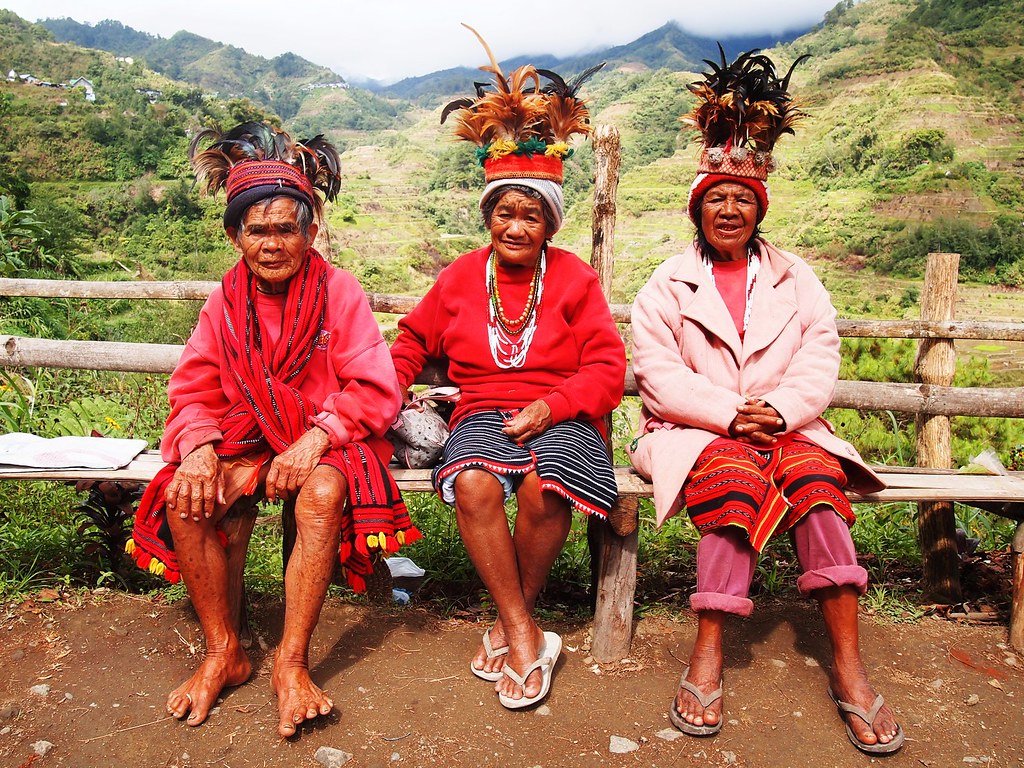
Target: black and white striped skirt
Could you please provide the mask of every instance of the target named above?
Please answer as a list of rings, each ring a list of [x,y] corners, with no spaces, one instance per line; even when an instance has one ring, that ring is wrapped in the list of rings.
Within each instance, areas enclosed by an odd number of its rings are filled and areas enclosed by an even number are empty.
[[[433,471],[432,478],[435,489],[441,494],[445,480],[468,468],[482,468],[503,479],[507,478],[515,488],[529,472],[537,471],[542,491],[553,491],[569,501],[572,507],[581,512],[606,518],[618,494],[611,461],[602,436],[591,423],[572,419],[554,425],[520,447],[503,433],[504,421],[498,411],[486,411],[472,414],[459,422],[447,440],[441,462]]]

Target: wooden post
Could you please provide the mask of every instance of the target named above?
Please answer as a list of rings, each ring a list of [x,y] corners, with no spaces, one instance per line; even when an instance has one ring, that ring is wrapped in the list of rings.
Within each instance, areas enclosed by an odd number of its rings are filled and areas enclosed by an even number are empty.
[[[1024,521],[1017,524],[1012,544],[1013,560],[1013,572],[1012,601],[1009,636],[1010,645],[1018,652],[1024,653]]]
[[[595,182],[592,218],[592,242],[591,265],[599,274],[601,285],[607,299],[611,302],[611,291],[614,263],[614,232],[616,217],[616,199],[620,161],[620,138],[616,127],[602,124],[595,129],[592,141],[595,161]]]
[[[952,502],[919,502],[919,534],[923,560],[923,582],[925,594],[935,601],[955,603],[962,599]],[[960,254],[932,253],[928,255],[922,303],[922,319],[928,321],[952,320],[954,316]],[[917,466],[947,469],[952,465],[950,416],[921,414],[916,417],[917,437]],[[915,365],[915,380],[926,389],[929,385],[950,386],[955,372],[955,348],[952,339],[922,339],[919,344]]]
[[[628,656],[631,639],[634,595],[635,591],[638,537],[635,525],[629,534],[621,536],[609,525],[592,517],[588,522],[588,541],[590,545],[595,609],[591,654],[599,663],[613,662]],[[601,125],[594,131],[595,181],[592,226],[592,243],[591,264],[598,273],[605,296],[610,302],[614,257],[614,234],[620,150],[619,132],[613,126]],[[637,502],[633,499],[618,505],[631,504],[631,508],[619,510],[636,518]],[[610,419],[605,423],[610,436]]]

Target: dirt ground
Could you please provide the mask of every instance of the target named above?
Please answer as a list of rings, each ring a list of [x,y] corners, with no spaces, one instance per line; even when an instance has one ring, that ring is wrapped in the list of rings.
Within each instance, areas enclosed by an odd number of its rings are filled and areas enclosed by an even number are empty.
[[[313,640],[313,677],[339,701],[335,713],[286,742],[275,735],[276,705],[269,687],[270,648],[280,634],[281,602],[264,596],[255,609],[254,678],[227,693],[207,723],[194,729],[164,715],[164,696],[195,666],[200,650],[199,626],[187,601],[170,605],[102,589],[81,603],[30,601],[4,608],[0,629],[0,764],[14,768],[79,767],[319,766],[314,754],[323,746],[352,754],[351,768],[394,766],[677,766],[700,765],[773,766],[862,766],[873,761],[853,748],[826,694],[826,639],[814,604],[794,598],[760,601],[753,617],[729,626],[725,686],[726,725],[713,740],[676,737],[665,715],[696,627],[692,615],[640,620],[629,660],[600,668],[587,656],[588,623],[544,623],[563,634],[565,646],[548,700],[541,707],[519,712],[505,711],[487,685],[466,669],[485,625],[474,621],[442,619],[419,607],[378,607],[330,599]],[[930,617],[913,624],[882,624],[865,617],[861,639],[874,680],[899,713],[908,741],[899,756],[874,760],[894,766],[1024,766],[1024,660],[1007,650],[1005,625],[964,625]],[[630,740],[639,748],[624,755],[610,752],[612,736]]]

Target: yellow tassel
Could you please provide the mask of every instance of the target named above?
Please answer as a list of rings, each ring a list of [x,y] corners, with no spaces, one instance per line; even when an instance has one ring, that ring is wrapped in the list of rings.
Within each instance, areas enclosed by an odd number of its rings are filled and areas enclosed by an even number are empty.
[[[387,540],[385,531],[378,534],[378,543],[381,550],[386,550],[386,546]]]
[[[493,142],[488,150],[488,156],[493,159],[499,158],[512,153],[518,148],[518,144],[514,141],[509,139],[498,139]]]
[[[125,552],[129,554],[134,553],[136,545],[135,544],[134,539],[130,538],[125,542]]]
[[[405,542],[405,535],[404,531],[400,530],[395,534],[396,539],[400,546],[404,546]]]
[[[557,142],[548,145],[545,151],[545,156],[551,156],[563,158],[567,155],[570,149],[569,145],[565,142]]]
[[[378,543],[376,535],[371,534],[366,537],[366,541],[367,547],[371,549],[377,547]]]
[[[150,562],[148,569],[150,572],[158,576],[163,575],[166,569],[166,566],[156,558],[153,558]]]

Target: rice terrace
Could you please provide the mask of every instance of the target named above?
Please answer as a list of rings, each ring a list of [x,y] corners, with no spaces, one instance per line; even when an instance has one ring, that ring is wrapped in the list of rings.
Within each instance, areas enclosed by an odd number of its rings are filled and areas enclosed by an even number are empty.
[[[0,466],[0,765],[6,766],[541,766],[855,766],[883,761],[853,749],[829,693],[830,641],[818,607],[797,593],[797,552],[785,536],[773,541],[755,566],[752,617],[729,620],[725,642],[724,727],[714,738],[691,738],[672,725],[668,712],[694,643],[697,530],[684,513],[657,528],[650,484],[626,467],[641,406],[631,368],[609,428],[619,496],[608,523],[576,515],[533,613],[563,642],[548,696],[539,705],[510,713],[467,668],[498,612],[463,546],[455,512],[431,491],[429,470],[394,469],[411,517],[424,537],[401,549],[422,576],[376,571],[366,594],[332,583],[310,649],[310,676],[334,696],[334,710],[281,739],[271,677],[285,621],[282,541],[290,513],[281,503],[261,504],[245,566],[246,645],[253,672],[246,684],[224,689],[206,723],[194,729],[165,712],[166,695],[205,657],[203,632],[185,587],[134,567],[125,549],[138,499],[159,468],[169,376],[208,296],[239,257],[223,234],[224,196],[201,195],[188,164],[188,144],[200,128],[263,121],[299,136],[325,135],[341,152],[341,193],[327,208],[316,248],[360,281],[386,341],[455,257],[488,243],[478,206],[485,174],[440,119],[445,104],[474,92],[479,62],[389,84],[352,82],[291,52],[271,60],[185,31],[165,40],[113,21],[29,20],[0,8],[0,106],[0,435],[139,437],[150,449],[122,470],[53,470],[48,476]],[[773,39],[724,39],[726,55],[761,47],[785,70],[805,53],[791,84],[809,118],[779,145],[762,235],[809,262],[838,311],[842,367],[827,419],[890,484],[880,494],[854,495],[856,556],[870,578],[857,610],[864,663],[901,723],[907,743],[885,762],[898,766],[1024,766],[1024,236],[1024,9],[1010,0],[840,0],[818,23]],[[568,76],[605,63],[582,87],[595,134],[565,158],[564,221],[552,244],[594,264],[628,351],[631,339],[630,304],[657,267],[692,243],[695,228],[684,212],[698,152],[679,118],[694,107],[690,85],[719,57],[715,43],[669,23],[628,44],[544,64]],[[417,381],[445,384],[444,371],[429,369]]]

